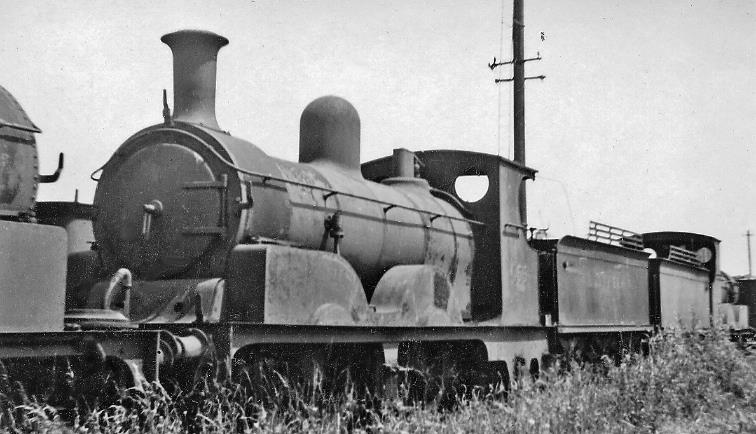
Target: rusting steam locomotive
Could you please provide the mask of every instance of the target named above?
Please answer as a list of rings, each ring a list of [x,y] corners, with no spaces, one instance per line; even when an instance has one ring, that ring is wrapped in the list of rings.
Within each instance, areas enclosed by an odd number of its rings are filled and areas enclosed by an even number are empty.
[[[180,31],[162,36],[174,55],[174,113],[165,105],[163,122],[140,131],[125,141],[101,169],[93,206],[74,203],[33,204],[37,183],[55,179],[37,176],[33,132],[39,132],[8,92],[0,92],[0,158],[3,206],[3,302],[1,311],[0,358],[7,362],[45,358],[71,359],[85,370],[106,370],[126,386],[182,373],[193,377],[215,361],[230,359],[235,370],[244,370],[275,359],[304,374],[316,368],[346,370],[380,389],[389,364],[455,373],[473,370],[479,383],[540,370],[552,357],[569,347],[606,352],[623,343],[637,345],[655,329],[698,320],[702,326],[723,319],[737,329],[746,329],[747,307],[733,303],[732,284],[719,271],[719,241],[710,236],[676,232],[637,234],[592,222],[588,238],[529,239],[522,188],[537,173],[520,162],[482,153],[448,150],[416,152],[398,148],[391,156],[360,165],[360,118],[351,103],[334,96],[319,98],[305,108],[300,120],[299,163],[281,160],[222,130],[215,119],[216,54],[229,40],[205,31]],[[472,203],[460,199],[454,181],[468,175],[486,176],[490,185],[482,199]]]

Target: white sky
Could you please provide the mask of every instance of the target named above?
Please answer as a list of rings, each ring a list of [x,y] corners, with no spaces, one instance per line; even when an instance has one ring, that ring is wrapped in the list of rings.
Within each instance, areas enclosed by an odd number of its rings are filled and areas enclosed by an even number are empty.
[[[22,1],[0,0],[3,13],[0,29],[0,84],[13,93],[44,133],[38,138],[43,173],[53,172],[58,152],[65,152],[67,167],[58,183],[41,187],[40,200],[71,200],[77,187],[82,201],[91,201],[96,184],[88,178],[132,132],[161,121],[161,89],[172,90],[171,53],[158,37],[183,27],[217,31],[232,41],[219,55],[217,115],[221,126],[277,157],[297,160],[299,114],[309,101],[326,94],[337,94],[353,102],[362,119],[362,161],[390,154],[395,146],[416,150],[454,148],[509,155],[511,146],[511,86],[501,87],[501,148],[497,142],[499,90],[492,80],[497,76],[485,66],[494,57],[511,58],[511,0],[504,0],[504,51],[500,55],[501,1],[264,1]],[[756,195],[750,188],[756,175],[756,1],[542,1],[526,0],[526,57],[540,53],[544,60],[527,64],[527,75],[546,74],[547,80],[527,82],[527,164],[540,171],[528,192],[530,224],[550,227],[552,236],[570,233],[584,236],[591,219],[637,231],[682,230],[710,234],[723,240],[723,269],[737,275],[747,272],[744,230],[756,230]]]

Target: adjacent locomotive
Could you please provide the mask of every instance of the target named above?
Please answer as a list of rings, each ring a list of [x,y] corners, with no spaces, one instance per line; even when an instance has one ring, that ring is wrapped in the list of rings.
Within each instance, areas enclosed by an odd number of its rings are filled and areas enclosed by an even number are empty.
[[[41,132],[10,93],[0,86],[0,258],[0,292],[2,299],[0,306],[0,358],[3,374],[31,381],[30,386],[48,387],[59,379],[52,375],[42,375],[43,371],[51,373],[62,364],[75,368],[80,372],[91,370],[93,363],[99,372],[126,371],[130,378],[156,379],[156,371],[151,371],[149,362],[141,369],[143,361],[152,359],[156,363],[160,332],[131,330],[118,332],[100,331],[79,332],[65,331],[66,254],[69,249],[67,231],[46,221],[38,221],[36,195],[39,183],[56,182],[63,168],[63,154],[59,156],[58,169],[51,175],[39,175],[35,133]]]
[[[62,167],[53,175],[41,176],[38,171],[38,158],[34,133],[41,132],[10,93],[0,86],[0,217],[0,232],[3,261],[0,269],[3,291],[3,301],[0,307],[0,329],[9,332],[42,332],[63,328],[63,300],[65,288],[65,263],[59,260],[66,252],[66,233],[59,228],[35,224],[34,207],[39,183],[56,181]],[[32,303],[31,300],[45,300],[45,303]],[[61,154],[60,167],[63,160]]]

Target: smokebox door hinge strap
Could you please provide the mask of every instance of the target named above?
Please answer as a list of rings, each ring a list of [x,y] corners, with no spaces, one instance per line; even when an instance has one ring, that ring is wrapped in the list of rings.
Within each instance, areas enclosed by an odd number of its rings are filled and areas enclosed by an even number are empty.
[[[242,211],[246,209],[250,209],[254,207],[254,199],[252,193],[252,188],[253,186],[252,181],[247,180],[242,183],[243,189],[243,195],[245,199],[243,199],[240,197],[235,197],[234,201],[236,209],[236,213],[237,217],[240,216]]]

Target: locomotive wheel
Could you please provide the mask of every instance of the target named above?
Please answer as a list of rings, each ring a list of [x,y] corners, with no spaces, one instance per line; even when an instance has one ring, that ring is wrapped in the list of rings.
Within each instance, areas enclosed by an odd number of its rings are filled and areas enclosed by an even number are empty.
[[[0,361],[0,394],[10,398],[17,405],[23,404],[30,399],[42,399],[58,409],[63,420],[72,420],[77,406],[81,409],[91,408],[95,406],[106,407],[119,401],[123,390],[137,385],[135,375],[137,367],[119,358],[110,356],[106,357],[103,352],[97,352],[98,345],[91,345],[89,353],[82,357],[21,358]]]
[[[406,368],[404,381],[406,388],[408,401],[421,403],[436,402],[442,410],[454,406],[458,397],[471,397],[477,390],[482,391],[488,382],[490,376],[486,371],[487,356],[484,347],[479,342],[443,342],[421,343],[414,342],[400,345],[399,358],[399,363]]]
[[[326,392],[332,395],[349,394],[356,398],[361,399],[373,396],[380,396],[383,392],[383,380],[384,356],[381,344],[366,344],[364,345],[334,345],[329,350],[326,367]]]
[[[191,387],[195,387],[209,388],[216,385],[218,382],[226,377],[221,372],[224,365],[218,359],[213,351],[208,351],[196,361],[189,361],[184,364],[185,378],[184,382],[191,381]]]
[[[650,353],[650,337],[647,335],[642,335],[639,339],[639,353],[644,357],[648,357]]]
[[[234,360],[233,373],[233,378],[242,388],[249,397],[254,397],[260,404],[273,404],[277,391],[285,388],[286,384],[279,371],[283,371],[279,365],[272,351],[264,347],[260,347],[253,350],[246,351],[241,357],[237,356]]]
[[[468,399],[474,396],[483,397],[490,380],[488,370],[488,358],[487,351],[483,343],[478,341],[470,342],[458,342],[452,343],[450,349],[454,357],[454,373],[452,386],[456,396]]]
[[[79,368],[75,370],[75,394],[78,399],[82,399],[89,405],[96,403],[103,405],[109,405],[119,398],[119,389],[123,389],[137,386],[135,372],[136,368],[120,358],[106,355],[101,345],[94,340],[84,342],[84,352]]]
[[[338,344],[336,345],[297,345],[257,346],[243,349],[235,356],[233,366],[234,370],[233,377],[246,393],[261,405],[280,404],[281,400],[290,402],[294,399],[309,402],[325,398],[338,400],[347,396],[363,401],[367,398],[381,394],[384,357],[382,347],[378,345],[356,345]]]
[[[514,374],[514,379],[516,383],[520,384],[527,379],[530,378],[530,380],[535,381],[539,379],[541,371],[540,362],[535,358],[531,358],[529,364],[524,357],[517,356],[514,360],[513,368]]]
[[[120,388],[130,388],[136,386],[136,380],[132,371],[128,364],[122,360],[115,357],[107,357],[105,363],[105,374],[106,382],[112,383]]]
[[[405,390],[405,399],[410,403],[426,403],[436,399],[442,382],[440,373],[443,372],[443,360],[439,360],[436,348],[437,344],[414,342],[399,344],[399,365],[405,368],[401,381]]]
[[[265,406],[284,404],[289,405],[304,401],[308,402],[322,393],[322,389],[325,369],[326,349],[319,345],[275,345],[267,346],[261,345],[243,349],[234,357],[233,366],[233,377],[246,393],[259,404]]]

